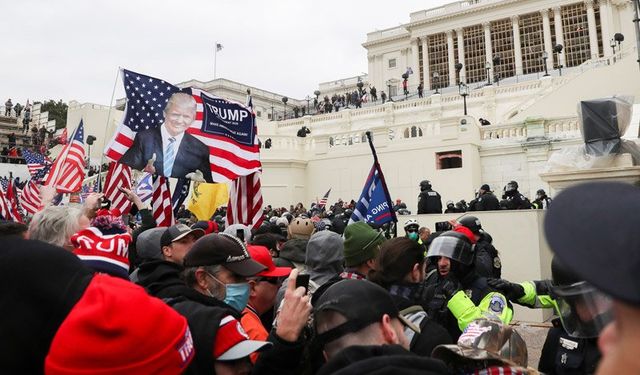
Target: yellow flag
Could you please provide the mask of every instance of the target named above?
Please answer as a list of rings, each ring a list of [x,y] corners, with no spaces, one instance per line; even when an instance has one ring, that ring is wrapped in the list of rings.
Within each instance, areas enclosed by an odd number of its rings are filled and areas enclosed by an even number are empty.
[[[228,187],[226,183],[201,183],[197,182],[193,184],[193,188],[190,200],[189,199],[188,210],[196,216],[200,220],[209,220],[217,208],[228,203],[229,198]]]

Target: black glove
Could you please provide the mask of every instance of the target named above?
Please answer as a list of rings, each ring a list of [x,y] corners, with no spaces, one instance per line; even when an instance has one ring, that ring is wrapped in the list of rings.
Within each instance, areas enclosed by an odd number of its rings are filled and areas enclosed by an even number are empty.
[[[518,284],[512,283],[506,280],[502,279],[488,279],[487,281],[488,285],[505,295],[508,299],[512,301],[516,301],[524,296],[525,292],[524,287]]]
[[[442,291],[442,292],[447,299],[449,299],[460,290],[461,290],[461,286],[459,281],[455,278],[451,276],[448,276],[443,282],[441,287]]]

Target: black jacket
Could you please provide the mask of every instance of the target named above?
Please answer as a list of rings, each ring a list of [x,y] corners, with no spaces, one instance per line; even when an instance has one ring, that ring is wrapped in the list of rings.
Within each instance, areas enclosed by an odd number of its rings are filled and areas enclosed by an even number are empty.
[[[483,233],[475,246],[475,258],[474,263],[475,271],[479,276],[489,278],[501,278],[501,261],[498,252],[492,244],[492,237],[487,233]]]
[[[442,206],[441,197],[439,193],[431,189],[428,189],[421,191],[418,197],[418,214],[442,213]]]
[[[209,150],[207,146],[192,135],[185,132],[178,148],[170,177],[184,177],[189,173],[199,170],[202,172],[206,182],[213,182],[211,174],[211,169],[209,159]],[[118,162],[128,165],[137,170],[142,170],[150,159],[156,154],[156,161],[153,163],[157,174],[163,174],[163,155],[164,151],[160,127],[152,129],[144,130],[137,133],[134,139],[133,144],[125,153]]]
[[[183,271],[183,267],[177,264],[163,260],[153,260],[141,264],[138,273],[138,284],[146,289],[149,294],[160,299],[177,297],[185,294],[185,290],[191,290],[180,277],[180,273]]]
[[[598,338],[584,339],[573,338],[567,334],[560,323],[560,319],[554,319],[552,322],[554,326],[548,332],[542,351],[538,367],[538,370],[549,375],[561,375],[594,374],[601,357],[597,342]]]
[[[479,197],[475,200],[474,211],[500,210],[499,202],[497,198],[494,194],[490,192],[486,192]]]
[[[393,375],[404,374],[402,375],[420,374],[425,375],[448,374],[446,365],[442,362],[435,359],[419,356],[410,352],[398,345],[383,345],[379,346],[353,346],[345,348],[332,358],[320,370],[317,375],[326,375],[330,374],[341,375],[359,375],[363,374],[382,375],[386,374]]]

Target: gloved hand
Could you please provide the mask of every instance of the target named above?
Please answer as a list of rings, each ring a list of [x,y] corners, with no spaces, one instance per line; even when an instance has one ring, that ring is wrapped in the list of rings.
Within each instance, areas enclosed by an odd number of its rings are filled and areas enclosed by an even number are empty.
[[[512,283],[506,280],[502,279],[488,279],[487,281],[488,285],[505,295],[508,299],[512,301],[516,301],[524,296],[525,292],[524,287],[518,284]]]
[[[442,291],[443,293],[446,298],[449,299],[460,290],[461,290],[461,285],[459,281],[454,277],[450,275],[443,281],[442,287],[441,285]]]

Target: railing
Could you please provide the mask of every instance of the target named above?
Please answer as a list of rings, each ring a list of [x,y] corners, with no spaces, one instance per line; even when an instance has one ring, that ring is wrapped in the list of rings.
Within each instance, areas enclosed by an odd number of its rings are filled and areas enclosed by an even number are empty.
[[[527,122],[519,122],[517,123],[511,123],[496,125],[481,126],[481,139],[485,141],[496,140],[522,140],[527,138],[528,135]],[[575,115],[571,117],[563,117],[543,120],[545,135],[549,139],[555,140],[562,139],[569,139],[580,138],[581,135],[579,127],[578,119]]]

